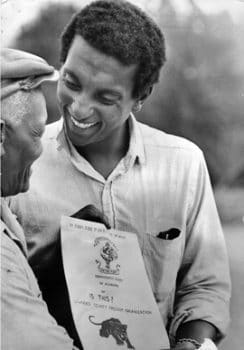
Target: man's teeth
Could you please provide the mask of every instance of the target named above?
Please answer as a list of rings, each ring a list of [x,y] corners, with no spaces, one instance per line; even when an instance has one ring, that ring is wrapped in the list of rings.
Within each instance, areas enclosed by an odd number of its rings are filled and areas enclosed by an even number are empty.
[[[96,123],[97,125],[97,122],[91,123],[86,123],[78,122],[75,118],[71,116],[71,119],[74,124],[78,127],[82,129],[86,129],[90,127],[95,125]]]

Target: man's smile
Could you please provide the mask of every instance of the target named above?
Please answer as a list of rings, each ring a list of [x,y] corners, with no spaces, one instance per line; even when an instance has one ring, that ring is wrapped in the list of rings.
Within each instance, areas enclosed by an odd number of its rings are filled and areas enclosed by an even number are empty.
[[[73,116],[70,116],[71,120],[75,126],[76,126],[81,129],[87,129],[92,127],[98,124],[98,122],[90,123],[85,123],[77,121]]]

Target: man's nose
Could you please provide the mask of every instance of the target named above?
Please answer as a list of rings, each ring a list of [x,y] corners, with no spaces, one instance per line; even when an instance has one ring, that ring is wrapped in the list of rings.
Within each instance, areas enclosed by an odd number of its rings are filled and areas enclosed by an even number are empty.
[[[72,112],[72,113],[77,120],[81,120],[86,119],[92,116],[94,112],[94,107],[92,103],[89,98],[85,95],[81,95],[74,100],[71,106]]]

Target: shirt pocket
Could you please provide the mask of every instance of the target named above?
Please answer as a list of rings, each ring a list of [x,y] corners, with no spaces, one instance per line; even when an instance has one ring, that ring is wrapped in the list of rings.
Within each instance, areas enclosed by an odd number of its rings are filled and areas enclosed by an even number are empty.
[[[171,240],[160,238],[151,234],[146,234],[143,236],[142,253],[146,269],[148,276],[155,298],[157,302],[162,302],[167,300],[174,289],[175,289],[177,274],[180,265],[181,257],[182,235],[183,237],[182,231],[179,236]]]

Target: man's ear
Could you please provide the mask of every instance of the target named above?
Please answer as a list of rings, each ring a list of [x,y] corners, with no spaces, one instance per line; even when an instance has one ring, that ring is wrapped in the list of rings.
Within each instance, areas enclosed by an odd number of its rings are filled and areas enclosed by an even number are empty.
[[[132,112],[134,112],[135,113],[140,111],[144,102],[147,98],[152,92],[153,88],[153,86],[150,86],[144,93],[143,95],[138,98],[135,102],[133,107],[132,108]]]
[[[4,148],[5,132],[5,121],[1,119],[0,120],[0,129],[1,127],[0,133],[1,131],[0,138],[0,156],[2,156],[5,152],[4,153]]]

